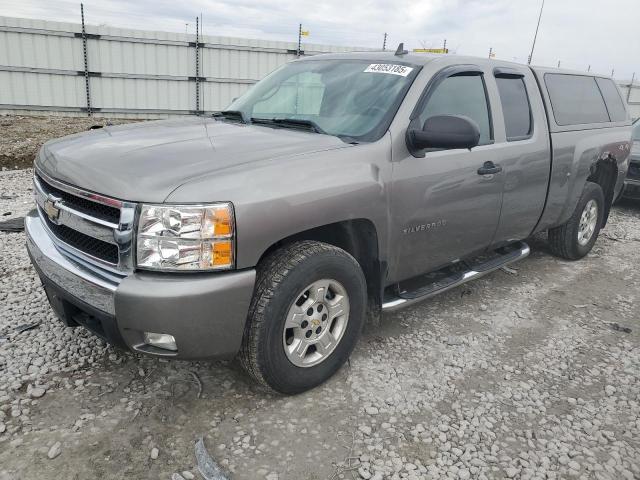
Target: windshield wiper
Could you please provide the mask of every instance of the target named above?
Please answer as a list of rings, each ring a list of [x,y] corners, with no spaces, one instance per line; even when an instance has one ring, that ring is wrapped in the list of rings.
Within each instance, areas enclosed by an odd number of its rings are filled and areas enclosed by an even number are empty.
[[[280,118],[266,118],[252,117],[250,122],[257,124],[280,126],[286,128],[297,128],[306,129],[321,134],[327,134],[316,122],[306,119]]]
[[[248,123],[243,112],[238,110],[224,110],[222,111],[215,112],[211,115],[215,118],[223,118],[231,120],[236,120],[242,123]]]

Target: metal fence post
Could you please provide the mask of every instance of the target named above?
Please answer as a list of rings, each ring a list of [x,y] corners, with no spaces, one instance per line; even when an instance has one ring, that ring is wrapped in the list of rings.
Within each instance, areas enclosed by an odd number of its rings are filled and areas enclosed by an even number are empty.
[[[196,114],[200,114],[200,85],[199,80],[200,80],[199,57],[199,19],[200,18],[196,17],[196,33],[195,56],[195,71],[196,69],[195,78],[195,83],[196,105]]]
[[[90,118],[92,115],[90,88],[89,73],[88,66],[87,43],[87,39],[85,27],[84,10],[82,2],[81,4],[81,12],[82,34],[84,65],[85,86],[86,96],[86,101],[87,113]]]

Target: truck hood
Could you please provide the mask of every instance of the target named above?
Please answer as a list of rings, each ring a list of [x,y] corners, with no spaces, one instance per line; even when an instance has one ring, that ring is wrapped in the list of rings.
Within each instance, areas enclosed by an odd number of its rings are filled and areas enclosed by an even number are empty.
[[[175,188],[196,178],[221,172],[226,168],[244,166],[250,171],[252,162],[272,160],[276,169],[281,158],[350,146],[336,137],[296,130],[224,122],[210,118],[187,117],[177,119],[113,126],[81,133],[50,141],[43,146],[36,160],[36,168],[55,179],[97,193],[128,201],[163,202]]]

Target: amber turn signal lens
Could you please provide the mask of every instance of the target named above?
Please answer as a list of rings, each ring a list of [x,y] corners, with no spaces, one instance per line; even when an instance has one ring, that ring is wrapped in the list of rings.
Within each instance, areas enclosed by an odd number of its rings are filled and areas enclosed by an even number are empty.
[[[232,227],[233,219],[232,221],[231,211],[229,207],[223,208],[216,208],[214,212],[214,235],[217,236],[230,235],[232,232]]]
[[[215,241],[212,245],[212,266],[227,266],[233,264],[233,251],[232,244],[231,240],[224,240],[220,241]]]

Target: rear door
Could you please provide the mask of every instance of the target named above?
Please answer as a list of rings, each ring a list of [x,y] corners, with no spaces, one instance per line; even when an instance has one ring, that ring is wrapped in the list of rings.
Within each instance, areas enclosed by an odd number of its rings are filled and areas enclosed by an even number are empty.
[[[486,77],[492,73],[487,69],[472,65],[457,65],[444,68],[431,79],[411,115],[411,126],[422,125],[427,118],[441,114],[464,115],[477,122],[481,133],[480,145],[470,151],[462,149],[425,151],[423,156],[414,156],[406,151],[394,158],[391,200],[391,252],[394,257],[390,261],[392,279],[401,280],[432,270],[458,259],[484,249],[491,244],[499,221],[503,182],[503,174],[483,174],[478,171],[487,163],[498,159],[493,126],[492,104],[496,99],[491,97],[487,87]]]
[[[509,64],[508,66],[495,66],[487,80],[488,88],[496,89],[499,100],[496,104],[495,127],[496,137],[495,152],[503,169],[504,183],[500,219],[493,243],[497,245],[527,238],[532,232],[541,217],[545,204],[551,165],[550,143],[547,122],[543,102],[535,79],[530,69],[526,67]]]

